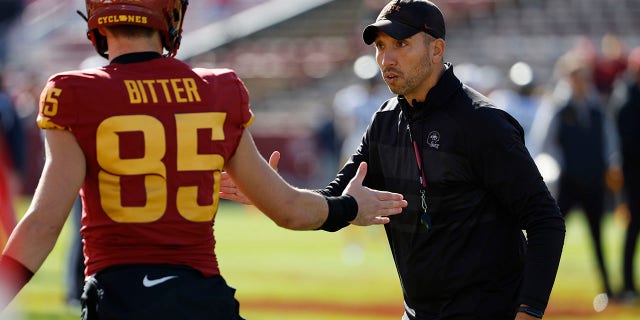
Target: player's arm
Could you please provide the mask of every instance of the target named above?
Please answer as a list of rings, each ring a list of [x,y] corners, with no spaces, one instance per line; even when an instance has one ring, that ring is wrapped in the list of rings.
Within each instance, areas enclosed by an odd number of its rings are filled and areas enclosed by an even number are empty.
[[[248,130],[245,130],[239,144],[235,154],[226,165],[225,169],[237,184],[238,188],[244,193],[253,204],[281,227],[298,230],[311,230],[320,228],[328,217],[329,208],[325,197],[312,191],[295,188],[282,179],[269,165],[259,153]],[[388,215],[400,213],[407,204],[403,197],[399,194],[374,190],[362,186],[362,181],[366,172],[366,164],[362,164],[358,173],[351,181],[344,194],[350,194],[357,202],[357,216],[349,223],[361,225],[383,224],[389,221]]]
[[[5,248],[0,265],[0,286],[3,295],[0,304],[0,311],[26,283],[19,283],[18,277],[22,277],[29,272],[33,273],[38,270],[53,248],[63,227],[85,177],[85,158],[73,135],[69,131],[57,130],[46,130],[45,148],[46,160],[39,183],[30,206],[26,213],[13,231]]]

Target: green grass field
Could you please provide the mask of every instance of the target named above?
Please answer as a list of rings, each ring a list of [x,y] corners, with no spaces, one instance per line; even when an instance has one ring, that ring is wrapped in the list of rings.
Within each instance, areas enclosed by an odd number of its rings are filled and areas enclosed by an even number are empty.
[[[303,319],[308,320],[365,320],[400,319],[402,312],[402,299],[397,277],[382,227],[351,227],[334,234],[316,231],[298,232],[281,229],[253,208],[222,202],[215,224],[218,256],[223,275],[231,286],[235,287],[243,316],[248,319],[267,320]],[[567,222],[568,229],[564,252],[557,279],[545,319],[569,320],[574,319],[640,319],[640,306],[609,305],[603,312],[595,312],[592,299],[598,294],[598,282],[592,250],[586,230],[586,222],[581,214],[572,214]],[[56,247],[41,269],[14,301],[7,311],[11,319],[34,320],[56,320],[79,319],[79,310],[66,306],[63,299],[65,259],[70,240],[69,227],[65,227]],[[618,288],[621,282],[621,263],[623,228],[610,214],[606,219],[605,232],[608,265],[614,287]],[[24,211],[26,200],[19,204],[20,213]]]

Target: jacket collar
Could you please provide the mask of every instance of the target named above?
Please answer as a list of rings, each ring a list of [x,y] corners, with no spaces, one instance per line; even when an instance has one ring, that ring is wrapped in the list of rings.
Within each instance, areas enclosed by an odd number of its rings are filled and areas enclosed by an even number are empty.
[[[434,87],[430,89],[424,102],[418,102],[414,100],[412,107],[403,95],[397,97],[402,110],[408,114],[410,118],[427,114],[446,105],[450,97],[463,86],[460,80],[455,75],[453,71],[453,67],[448,61],[445,65],[445,70],[440,78]]]

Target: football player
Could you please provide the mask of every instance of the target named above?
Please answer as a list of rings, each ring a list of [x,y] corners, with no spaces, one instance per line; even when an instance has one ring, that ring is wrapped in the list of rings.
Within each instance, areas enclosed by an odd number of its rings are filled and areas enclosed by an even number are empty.
[[[188,0],[86,0],[88,36],[98,53],[110,61],[105,67],[59,73],[50,77],[42,93],[37,123],[45,132],[46,163],[31,205],[12,235],[0,261],[1,307],[7,304],[39,268],[54,246],[79,190],[83,203],[81,231],[84,243],[86,285],[82,299],[82,318],[90,319],[241,319],[234,291],[220,275],[215,252],[216,243],[212,227],[218,206],[221,171],[227,172],[256,206],[281,227],[298,230],[336,230],[347,224],[366,225],[388,223],[388,215],[399,214],[406,203],[400,194],[377,191],[361,186],[367,169],[364,163],[342,196],[331,197],[296,188],[286,183],[260,155],[247,129],[253,120],[247,90],[233,70],[193,68],[174,58],[180,44],[183,19]]]

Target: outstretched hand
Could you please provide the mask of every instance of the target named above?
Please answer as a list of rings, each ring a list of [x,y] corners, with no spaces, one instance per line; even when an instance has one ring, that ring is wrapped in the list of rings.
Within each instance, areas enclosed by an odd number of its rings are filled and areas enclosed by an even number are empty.
[[[246,197],[227,173],[223,171],[221,174],[220,187],[219,195],[221,199],[225,199],[248,205],[252,205],[252,202]],[[278,164],[280,159],[280,154],[278,151],[274,151],[271,155],[269,159],[269,164],[273,169],[277,171]]]
[[[401,213],[403,208],[407,206],[407,201],[403,199],[403,195],[395,193],[371,189],[362,185],[367,172],[367,163],[361,162],[355,175],[351,180],[342,194],[348,194],[354,197],[358,204],[358,214],[354,220],[349,223],[362,226],[378,224],[387,224],[390,220],[388,216]]]
[[[401,213],[403,208],[407,206],[407,202],[401,194],[371,189],[362,185],[367,172],[367,163],[361,162],[355,175],[350,181],[343,193],[348,194],[354,197],[358,204],[358,214],[354,220],[349,223],[362,226],[378,224],[387,224],[390,220],[388,216]],[[225,172],[222,172],[221,177],[219,194],[221,199],[225,199],[248,205],[252,205],[252,203],[236,185],[229,175]],[[280,159],[280,153],[274,150],[269,159],[269,164],[276,172]]]

